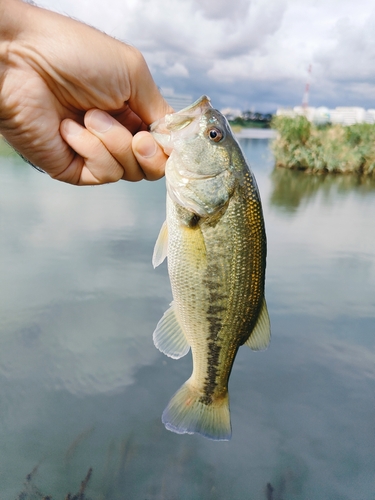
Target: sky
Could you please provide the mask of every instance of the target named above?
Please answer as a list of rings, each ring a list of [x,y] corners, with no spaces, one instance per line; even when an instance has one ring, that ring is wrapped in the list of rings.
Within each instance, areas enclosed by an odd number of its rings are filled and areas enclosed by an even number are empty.
[[[203,94],[209,95],[216,108],[230,107],[263,112],[273,112],[279,107],[290,107],[301,105],[307,80],[310,86],[309,101],[310,106],[360,106],[367,109],[375,107],[375,2],[369,0],[133,0],[39,0],[39,5],[76,18],[100,29],[108,34],[137,47],[144,55],[158,87],[173,88],[176,93],[191,95],[193,101]],[[307,70],[311,64],[311,77]]]

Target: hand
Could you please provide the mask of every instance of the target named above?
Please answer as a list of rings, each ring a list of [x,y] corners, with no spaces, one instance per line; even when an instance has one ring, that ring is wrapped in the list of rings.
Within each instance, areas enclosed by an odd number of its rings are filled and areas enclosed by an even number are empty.
[[[92,28],[69,18],[14,0],[0,0],[0,131],[11,145],[28,160],[44,170],[55,179],[79,185],[108,183],[123,179],[135,181],[145,178],[152,180],[163,176],[166,157],[147,130],[147,125],[173,111],[162,98],[145,62],[139,51]]]

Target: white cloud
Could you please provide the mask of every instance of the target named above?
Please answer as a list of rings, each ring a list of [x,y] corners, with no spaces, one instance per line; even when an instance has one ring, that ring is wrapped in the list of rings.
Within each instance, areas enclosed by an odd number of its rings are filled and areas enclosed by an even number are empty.
[[[203,93],[208,93],[219,106],[236,105],[249,101],[260,110],[268,110],[277,104],[292,105],[298,104],[302,98],[309,63],[313,66],[311,83],[310,102],[316,105],[361,105],[374,108],[375,47],[374,38],[375,5],[369,0],[303,0],[235,0],[229,3],[225,0],[187,0],[180,2],[173,0],[110,0],[104,4],[98,0],[44,0],[45,6],[74,16],[136,46],[144,53],[155,79],[160,86],[174,87],[176,92],[189,93],[197,97]]]
[[[189,73],[187,69],[183,64],[176,62],[173,66],[167,67],[165,71],[163,72],[168,76],[174,76],[181,77],[185,78],[189,76]]]

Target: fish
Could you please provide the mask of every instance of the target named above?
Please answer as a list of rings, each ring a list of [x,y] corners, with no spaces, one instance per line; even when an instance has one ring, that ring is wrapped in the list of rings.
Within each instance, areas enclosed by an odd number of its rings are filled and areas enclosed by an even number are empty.
[[[184,357],[191,348],[193,365],[192,375],[173,396],[162,415],[162,421],[167,429],[178,434],[199,434],[212,440],[225,441],[230,439],[232,432],[229,406],[228,381],[239,346],[245,345],[256,351],[266,349],[270,341],[270,320],[264,295],[267,243],[260,195],[255,178],[225,117],[211,105],[209,97],[203,96],[190,106],[175,113],[168,114],[151,125],[150,132],[169,157],[166,163],[166,220],[163,224],[156,242],[152,259],[153,266],[158,267],[166,257],[171,285],[173,301],[158,323],[153,334],[154,344],[161,352],[174,359]]]

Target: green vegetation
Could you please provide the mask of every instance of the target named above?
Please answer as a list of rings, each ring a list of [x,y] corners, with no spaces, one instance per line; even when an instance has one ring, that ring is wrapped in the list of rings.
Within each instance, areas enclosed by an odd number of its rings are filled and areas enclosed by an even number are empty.
[[[264,114],[256,112],[255,113],[248,111],[246,111],[241,114],[243,115],[229,120],[229,122],[233,128],[239,127],[240,128],[269,128],[272,118],[272,114]]]
[[[279,132],[278,138],[273,142],[272,147],[275,156],[276,166],[303,170],[313,173],[351,173],[349,172],[371,175],[375,174],[375,125],[365,123],[355,124],[350,126],[334,125],[317,126],[311,123],[303,116],[292,117],[277,116],[272,119],[271,126]]]
[[[245,119],[239,117],[233,120],[229,120],[229,124],[230,123],[232,127],[249,128],[269,128],[270,126],[270,122],[262,121],[257,121],[243,120]]]

